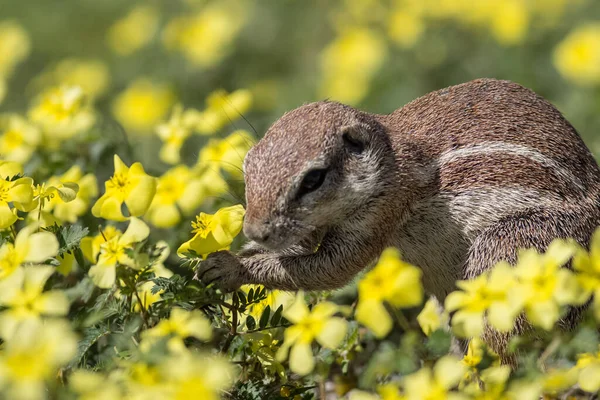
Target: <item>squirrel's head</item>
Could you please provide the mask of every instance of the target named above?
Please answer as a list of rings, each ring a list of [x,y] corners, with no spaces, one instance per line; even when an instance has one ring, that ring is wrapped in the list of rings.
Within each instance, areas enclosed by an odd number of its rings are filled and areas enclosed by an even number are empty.
[[[388,180],[394,175],[388,168],[394,165],[394,156],[384,129],[373,116],[342,104],[327,101],[307,104],[287,113],[272,125],[264,137],[248,153],[244,162],[247,208],[244,229],[245,236],[271,249],[281,250],[296,244],[308,242],[313,243],[331,227],[359,213],[382,194],[386,187],[384,179]]]

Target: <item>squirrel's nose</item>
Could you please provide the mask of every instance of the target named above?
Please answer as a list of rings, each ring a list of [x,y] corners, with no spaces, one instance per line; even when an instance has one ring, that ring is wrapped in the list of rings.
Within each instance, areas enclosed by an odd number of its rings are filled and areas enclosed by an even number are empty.
[[[266,242],[270,238],[269,224],[263,224],[259,223],[255,224],[245,223],[244,226],[244,233],[246,237],[257,242],[262,243]]]

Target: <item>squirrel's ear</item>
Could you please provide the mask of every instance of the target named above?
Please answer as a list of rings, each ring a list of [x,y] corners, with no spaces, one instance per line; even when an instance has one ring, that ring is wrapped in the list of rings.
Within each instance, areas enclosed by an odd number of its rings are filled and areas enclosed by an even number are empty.
[[[359,153],[363,151],[365,147],[368,142],[368,128],[366,125],[358,123],[360,124],[346,125],[341,128],[341,135],[343,140],[346,147],[348,147],[351,151]]]

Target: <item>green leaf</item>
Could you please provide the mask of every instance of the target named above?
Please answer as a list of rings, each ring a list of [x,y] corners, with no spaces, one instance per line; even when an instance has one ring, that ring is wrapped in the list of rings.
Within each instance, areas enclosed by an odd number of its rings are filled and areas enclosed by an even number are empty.
[[[243,292],[242,291],[238,291],[237,294],[239,301],[241,305],[245,305],[247,303],[246,298]]]
[[[256,328],[256,322],[253,316],[248,315],[246,321],[246,325],[249,330],[252,330]]]
[[[92,347],[95,343],[103,337],[111,334],[110,326],[106,325],[100,325],[102,326],[87,328],[89,329],[84,330],[84,334],[83,339],[79,341],[76,355],[69,364],[69,367],[73,368],[79,366],[82,362],[86,354]]]
[[[65,253],[69,253],[79,248],[81,240],[88,235],[89,231],[88,227],[82,227],[78,225],[58,226],[56,223],[53,225],[43,229],[47,231],[55,234],[59,243],[59,250],[58,255],[62,257]]]
[[[76,197],[79,190],[78,184],[71,182],[65,182],[62,187],[56,189],[61,200],[66,203],[73,201]]]
[[[276,310],[273,315],[271,319],[271,326],[278,326],[278,325],[281,320],[282,313],[283,311],[283,305],[280,305]]]
[[[267,305],[262,314],[259,321],[259,328],[264,329],[268,324],[271,310],[270,305]]]
[[[250,303],[253,301],[254,295],[254,290],[255,289],[251,288],[248,293],[247,298],[247,302]]]

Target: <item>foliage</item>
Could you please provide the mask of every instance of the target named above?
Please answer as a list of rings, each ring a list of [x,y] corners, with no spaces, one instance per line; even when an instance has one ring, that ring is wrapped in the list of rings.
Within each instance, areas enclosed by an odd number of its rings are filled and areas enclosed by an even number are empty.
[[[92,1],[66,0],[59,5],[43,0],[32,0],[25,6],[16,1],[1,5],[0,32],[0,397],[14,399],[226,398],[237,399],[310,399],[345,396],[352,399],[521,399],[589,397],[600,392],[600,230],[586,250],[566,238],[556,241],[543,253],[524,248],[515,267],[502,262],[476,279],[461,282],[441,303],[423,293],[421,270],[403,261],[397,249],[386,249],[375,266],[350,287],[331,293],[286,293],[248,285],[230,294],[194,278],[194,270],[210,252],[240,248],[243,214],[242,158],[272,120],[297,104],[326,97],[380,113],[388,112],[426,92],[481,76],[511,79],[528,86],[557,104],[595,152],[599,149],[595,129],[600,123],[600,38],[599,3],[588,0],[456,0],[373,0],[256,2],[252,0]],[[502,360],[481,338],[492,329],[505,333],[527,320],[529,328],[511,338]],[[581,316],[573,330],[560,329],[570,308]]]

